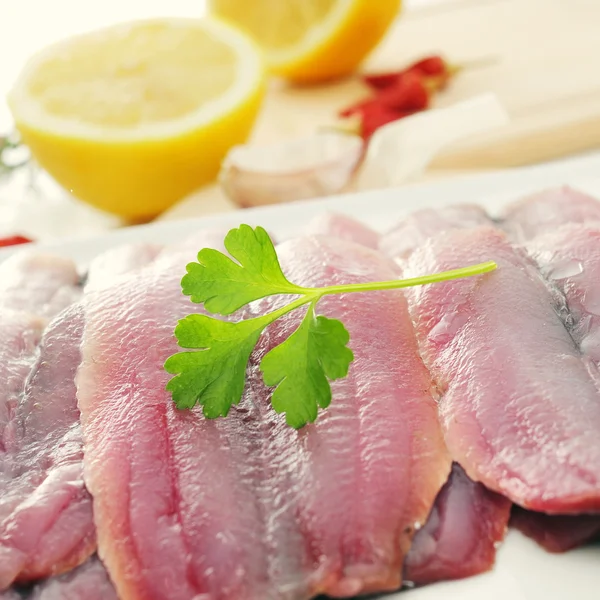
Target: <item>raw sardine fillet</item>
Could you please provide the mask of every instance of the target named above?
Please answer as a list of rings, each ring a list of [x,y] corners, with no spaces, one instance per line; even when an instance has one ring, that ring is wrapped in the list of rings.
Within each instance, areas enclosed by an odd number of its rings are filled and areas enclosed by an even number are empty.
[[[145,243],[132,243],[110,249],[97,256],[91,263],[87,275],[85,290],[87,291],[112,285],[116,283],[116,279],[122,276],[126,276],[132,272],[142,268],[151,263],[162,250],[162,246]]]
[[[30,581],[67,571],[83,562],[95,549],[95,532],[92,513],[92,502],[83,482],[83,448],[74,380],[80,361],[80,345],[83,328],[83,313],[80,304],[75,303],[55,317],[44,333],[36,356],[31,357],[26,381],[22,383],[8,412],[2,440],[5,452],[0,454],[0,589],[6,588],[14,581]],[[121,252],[111,251],[112,260],[101,260],[102,268],[91,267],[90,278],[96,288],[101,288],[101,280],[105,280],[111,267],[116,276],[139,265],[141,259],[127,251]]]
[[[600,222],[600,202],[593,197],[569,187],[565,186],[559,188],[546,190],[526,197],[508,206],[503,215],[503,225],[513,240],[521,242],[532,239],[538,235],[552,231],[567,223],[581,223]]]
[[[557,312],[552,295],[528,258],[509,244],[502,233],[487,227],[473,230],[448,232],[432,239],[409,258],[405,276],[413,276],[466,266],[488,260],[496,260],[499,269],[483,276],[412,288],[408,293],[422,353],[441,389],[440,415],[450,453],[470,477],[526,508],[548,513],[574,513],[600,510],[600,395],[575,344]]]
[[[47,552],[51,561],[65,549],[54,546],[57,532],[50,527],[52,520],[48,518],[57,505],[51,506],[48,500],[48,491],[59,484],[55,478],[44,479],[49,468],[55,439],[46,438],[47,431],[36,431],[34,424],[29,435],[29,417],[33,421],[48,418],[47,428],[53,427],[52,419],[57,415],[52,408],[41,404],[47,400],[46,389],[35,404],[27,395],[38,380],[37,370],[48,373],[48,366],[42,363],[48,358],[48,340],[53,339],[54,333],[42,334],[49,318],[80,296],[79,279],[73,262],[59,257],[26,252],[17,254],[0,264],[0,344],[2,381],[7,382],[0,393],[0,590],[6,588],[17,578],[23,580],[35,577],[43,562],[42,555]],[[67,377],[66,388],[59,393],[68,399],[68,371],[64,372]],[[35,414],[25,415],[25,406],[32,406]],[[47,572],[63,568],[60,561]],[[74,406],[74,384],[70,381],[73,392],[71,399]],[[59,452],[69,453],[68,447]],[[42,349],[37,350],[41,339]]]
[[[598,226],[566,225],[555,232],[540,236],[530,241],[525,247],[539,267],[542,273],[550,283],[558,288],[566,300],[566,309],[563,313],[566,324],[584,356],[589,358],[596,366],[600,365],[600,222]]]
[[[354,242],[375,249],[379,246],[380,234],[363,223],[347,215],[339,213],[325,212],[312,219],[304,232],[308,235],[322,235]]]
[[[3,454],[13,443],[13,432],[10,424],[27,376],[35,358],[35,352],[48,318],[75,300],[80,295],[79,279],[73,262],[64,258],[27,252],[21,252],[0,263],[0,380],[3,384],[0,390],[0,462]]]
[[[95,545],[91,500],[84,486],[82,468],[82,444],[75,390],[74,377],[79,361],[79,343],[83,322],[80,306],[75,305],[59,315],[49,326],[42,339],[39,356],[31,371],[23,394],[6,429],[10,432],[10,451],[1,457],[0,536],[0,590],[16,581],[26,581],[65,571],[81,563],[94,551]]]
[[[507,528],[510,512],[511,502],[502,496],[488,490],[482,484],[472,481],[458,464],[454,463],[450,477],[438,495],[434,506],[424,527],[419,530],[415,537],[405,563],[404,572],[405,579],[417,585],[422,585],[438,581],[464,578],[490,570],[493,566],[497,548],[504,538]]]
[[[394,259],[405,259],[417,248],[429,239],[445,231],[460,229],[469,229],[494,224],[484,209],[476,205],[456,205],[434,209],[423,209],[415,212],[402,219],[396,226],[382,236],[378,248],[387,256]]]
[[[511,518],[511,526],[517,528],[525,535],[531,538],[544,548],[550,552],[559,553],[568,551],[600,538],[600,515],[550,515],[528,511],[515,506]]]
[[[29,312],[45,318],[51,318],[78,299],[80,295],[79,276],[74,262],[63,257],[24,251],[12,256],[0,264],[0,309],[7,308]]]
[[[348,378],[332,382],[333,401],[331,407],[299,435],[284,424],[270,407],[270,394],[257,377],[252,378],[246,395],[261,408],[261,421],[267,421],[272,462],[280,455],[288,463],[299,462],[305,466],[273,479],[266,500],[272,503],[272,512],[285,499],[290,486],[298,491],[294,512],[299,517],[305,538],[311,539],[308,565],[320,562],[323,570],[320,581],[313,576],[309,594],[323,593],[332,596],[348,596],[398,588],[402,562],[415,530],[424,523],[435,497],[449,471],[449,459],[441,436],[431,391],[432,381],[420,358],[404,295],[398,291],[325,298],[319,303],[319,312],[346,324],[355,358]],[[292,280],[308,287],[391,279],[398,277],[397,269],[378,253],[338,239],[316,237],[291,241],[277,247],[284,272]],[[285,339],[299,322],[301,314],[295,313],[275,324],[261,341],[253,360],[254,370],[263,354]],[[294,523],[284,522],[276,532],[282,546]],[[259,304],[260,312],[272,309],[278,304],[267,299]],[[297,550],[289,556],[299,564],[306,563],[306,557]],[[369,490],[363,498],[356,490]],[[375,321],[374,314],[384,317]],[[282,580],[280,586],[291,584]]]
[[[165,388],[169,377],[162,368],[166,358],[178,350],[172,331],[178,319],[198,309],[181,295],[179,284],[184,266],[177,256],[170,264],[165,255],[151,267],[118,286],[88,295],[82,365],[77,380],[86,441],[85,476],[93,496],[100,554],[122,600],[199,598],[247,600],[306,599],[321,592],[341,596],[399,587],[402,563],[416,523],[423,523],[450,468],[432,396],[430,377],[420,358],[402,293],[376,293],[329,299],[319,308],[330,317],[344,318],[356,356],[348,378],[334,383],[332,404],[315,423],[295,432],[270,407],[270,390],[261,383],[257,365],[263,353],[280,339],[298,316],[267,332],[251,361],[248,386],[241,401],[226,417],[208,422],[198,408],[178,412]],[[346,242],[302,238],[281,246],[279,252],[288,277],[302,285],[321,285],[394,276],[386,260],[370,249]],[[254,308],[260,311],[270,305],[266,300]]]

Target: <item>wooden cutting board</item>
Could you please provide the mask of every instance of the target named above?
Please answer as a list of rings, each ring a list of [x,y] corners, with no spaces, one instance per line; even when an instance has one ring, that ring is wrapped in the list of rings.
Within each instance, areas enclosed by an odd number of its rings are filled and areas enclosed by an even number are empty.
[[[427,54],[439,52],[452,62],[466,64],[465,68],[439,98],[437,104],[443,106],[489,91],[495,92],[511,116],[511,124],[495,132],[478,136],[450,148],[438,157],[432,167],[450,169],[496,168],[528,164],[560,157],[600,147],[600,2],[596,0],[447,0],[408,11],[401,16],[392,31],[365,65],[364,70],[374,71],[397,68]],[[331,123],[338,109],[365,95],[366,90],[357,78],[334,84],[310,88],[293,88],[278,82],[273,83],[254,135],[254,142],[263,143],[306,134],[320,125]]]

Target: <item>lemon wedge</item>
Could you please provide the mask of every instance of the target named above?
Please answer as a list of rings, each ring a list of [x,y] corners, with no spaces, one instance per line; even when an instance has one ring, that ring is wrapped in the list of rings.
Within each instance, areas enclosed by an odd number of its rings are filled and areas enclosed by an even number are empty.
[[[9,105],[22,138],[42,167],[77,197],[100,208],[136,221],[152,218],[186,195],[216,177],[222,160],[231,147],[246,140],[255,119],[263,95],[264,73],[260,50],[245,34],[215,19],[161,19],[122,24],[63,41],[42,51],[27,63],[9,95]]]
[[[340,77],[351,73],[370,51],[375,47],[395,18],[400,8],[401,0],[209,0],[209,7],[212,13],[240,27],[252,35],[265,51],[271,72],[299,83],[312,83]]]

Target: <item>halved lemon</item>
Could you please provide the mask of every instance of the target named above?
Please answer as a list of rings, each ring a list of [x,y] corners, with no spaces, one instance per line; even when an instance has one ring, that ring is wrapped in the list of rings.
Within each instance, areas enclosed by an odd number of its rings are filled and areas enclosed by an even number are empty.
[[[351,73],[380,40],[396,17],[401,5],[400,0],[209,0],[209,8],[216,15],[240,27],[252,35],[265,51],[268,63],[272,72],[299,83],[311,83],[335,78]]]
[[[215,19],[162,19],[122,24],[70,39],[45,49],[28,62],[9,95],[9,104],[21,136],[39,163],[61,184],[83,201],[132,220],[146,220],[160,213],[178,200],[214,178],[229,148],[246,140],[254,122],[263,93],[264,73],[260,50],[245,34]]]

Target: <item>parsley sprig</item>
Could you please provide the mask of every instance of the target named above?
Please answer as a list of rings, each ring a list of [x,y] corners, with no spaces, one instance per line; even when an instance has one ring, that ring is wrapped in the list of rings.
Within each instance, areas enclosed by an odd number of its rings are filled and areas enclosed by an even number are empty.
[[[463,268],[410,279],[330,286],[316,288],[299,286],[289,281],[283,273],[272,241],[263,228],[241,225],[227,234],[224,243],[229,256],[217,250],[205,248],[198,253],[197,261],[187,265],[187,273],[181,281],[182,291],[195,303],[202,304],[207,312],[227,316],[256,300],[275,295],[295,296],[288,304],[261,316],[237,321],[226,321],[203,314],[192,314],[180,320],[175,329],[175,336],[180,347],[186,350],[169,357],[165,363],[166,371],[175,376],[166,384],[177,407],[183,409],[201,404],[206,418],[226,417],[232,405],[240,401],[244,390],[247,364],[264,329],[289,312],[308,305],[302,322],[289,337],[265,354],[259,365],[265,384],[275,388],[271,398],[272,407],[279,413],[285,413],[287,423],[294,428],[300,428],[317,418],[319,408],[328,408],[332,398],[330,381],[346,377],[354,356],[348,345],[350,337],[342,321],[316,314],[317,305],[322,296],[381,290],[397,289],[483,274],[496,269],[496,264],[491,261]]]

